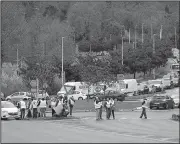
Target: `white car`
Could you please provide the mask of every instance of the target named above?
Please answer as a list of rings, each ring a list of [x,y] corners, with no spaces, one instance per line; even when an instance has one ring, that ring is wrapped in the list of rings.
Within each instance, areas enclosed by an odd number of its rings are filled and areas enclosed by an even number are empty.
[[[44,98],[49,97],[48,93],[43,90],[39,90],[39,92],[37,98]]]
[[[7,101],[1,101],[1,119],[6,119],[13,118],[17,120],[21,119],[20,118],[20,112],[18,108],[12,103]]]
[[[179,105],[179,94],[174,94],[170,96],[172,97],[170,98],[173,98],[175,105],[175,107],[178,107]]]
[[[74,91],[73,94],[68,95],[68,97],[69,99],[72,95],[74,98],[74,100],[82,100],[87,99],[87,98],[86,94],[80,91]]]
[[[31,97],[30,98],[31,94],[32,93],[27,92],[16,92],[6,97],[6,100],[19,101],[20,99],[24,99],[25,98],[26,99],[30,99]]]

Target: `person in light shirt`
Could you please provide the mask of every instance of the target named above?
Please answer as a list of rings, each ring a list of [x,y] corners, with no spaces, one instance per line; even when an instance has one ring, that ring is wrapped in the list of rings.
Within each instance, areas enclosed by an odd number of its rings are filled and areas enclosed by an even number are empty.
[[[31,104],[31,106],[33,113],[33,118],[37,118],[38,113],[37,108],[38,103],[37,99],[33,98],[33,100]]]
[[[20,110],[21,114],[21,119],[24,119],[25,118],[25,114],[26,106],[25,99],[21,99],[19,103]]]
[[[95,108],[96,112],[96,120],[100,120],[100,111],[101,105],[100,101],[98,97],[96,97],[94,101]]]
[[[115,113],[114,115],[115,107],[115,102],[112,97],[110,100],[111,110],[111,112],[113,116],[113,119],[115,119]]]
[[[41,117],[46,117],[46,109],[47,105],[48,105],[46,100],[44,99],[46,98],[42,98],[39,102],[37,106],[39,106],[40,110],[40,113]]]
[[[147,99],[145,98],[142,103],[142,112],[140,116],[141,119],[144,115],[145,119],[147,119],[146,109],[148,108],[147,103]]]

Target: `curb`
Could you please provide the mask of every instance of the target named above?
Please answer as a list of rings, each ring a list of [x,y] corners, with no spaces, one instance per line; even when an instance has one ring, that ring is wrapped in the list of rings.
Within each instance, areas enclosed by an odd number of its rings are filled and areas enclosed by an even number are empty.
[[[172,120],[176,121],[180,121],[180,115],[174,114],[172,116]]]

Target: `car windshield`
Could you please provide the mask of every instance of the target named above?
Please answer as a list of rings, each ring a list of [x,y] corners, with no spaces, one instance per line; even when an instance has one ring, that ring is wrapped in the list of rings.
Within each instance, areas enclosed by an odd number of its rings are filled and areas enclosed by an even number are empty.
[[[150,81],[150,84],[161,84],[161,81]]]
[[[167,97],[163,96],[154,96],[153,99],[165,99]]]
[[[15,108],[15,105],[9,102],[4,102],[2,103],[1,101],[1,108]]]

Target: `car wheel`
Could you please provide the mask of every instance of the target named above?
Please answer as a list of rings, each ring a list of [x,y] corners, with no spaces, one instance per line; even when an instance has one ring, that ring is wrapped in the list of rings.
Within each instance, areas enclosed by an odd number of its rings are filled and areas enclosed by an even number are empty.
[[[173,103],[172,105],[172,109],[174,109],[175,105]]]
[[[20,118],[15,118],[15,120],[20,120]]]
[[[150,106],[150,110],[151,109],[154,107]]]
[[[1,118],[1,120],[9,120],[6,118]]]
[[[169,105],[168,107],[168,104],[164,104],[164,109],[168,109]]]
[[[79,97],[78,100],[83,100],[83,98],[81,97]]]

